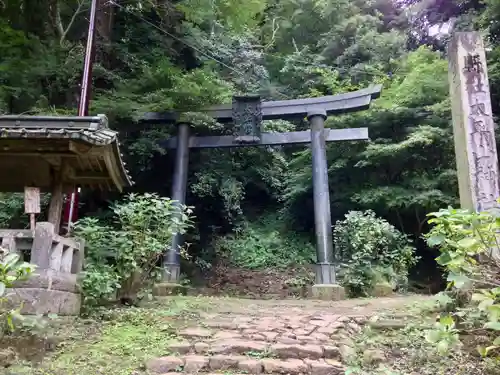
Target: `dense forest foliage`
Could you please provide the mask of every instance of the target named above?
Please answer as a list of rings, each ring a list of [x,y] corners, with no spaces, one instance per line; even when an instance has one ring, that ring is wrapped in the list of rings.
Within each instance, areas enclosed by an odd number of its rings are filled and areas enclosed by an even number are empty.
[[[457,203],[457,189],[447,77],[446,42],[454,30],[477,30],[483,33],[488,48],[489,70],[494,114],[500,113],[500,0],[114,0],[99,0],[91,114],[107,113],[112,127],[120,132],[126,159],[135,181],[134,191],[170,194],[174,154],[160,148],[156,141],[175,135],[175,126],[143,126],[137,121],[145,111],[179,110],[190,113],[195,134],[230,134],[230,127],[208,121],[196,112],[208,105],[230,101],[232,94],[260,94],[264,100],[301,98],[346,92],[378,83],[383,84],[383,93],[369,111],[329,118],[327,127],[369,127],[370,143],[337,142],[328,146],[329,173],[333,222],[342,219],[349,210],[372,210],[414,239],[424,259],[427,251],[420,238],[426,231],[426,213]],[[246,265],[271,265],[315,258],[311,243],[314,224],[311,175],[311,152],[306,146],[197,150],[191,153],[188,204],[195,207],[196,227],[188,239],[191,244],[190,251],[199,264],[210,264],[217,253],[224,253]],[[90,0],[7,0],[0,3],[0,113],[76,113]],[[107,201],[117,198],[84,191],[82,214],[106,215]],[[266,121],[266,131],[306,130],[307,122]],[[273,259],[256,260],[250,254],[264,258],[273,253]],[[13,206],[5,197],[2,208]]]

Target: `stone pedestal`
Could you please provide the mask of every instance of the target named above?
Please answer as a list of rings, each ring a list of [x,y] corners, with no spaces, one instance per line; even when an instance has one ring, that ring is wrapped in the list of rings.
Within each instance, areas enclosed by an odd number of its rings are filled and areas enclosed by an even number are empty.
[[[311,289],[312,295],[314,299],[329,301],[334,301],[341,300],[345,299],[345,291],[344,287],[343,287],[338,284],[314,284]]]
[[[29,262],[36,266],[35,272],[28,280],[16,283],[12,289],[8,289],[7,306],[11,308],[21,308],[21,314],[32,315],[44,314],[75,315],[80,314],[81,300],[77,279],[77,275],[82,270],[84,242],[70,238],[62,237],[54,233],[54,227],[52,223],[39,222],[33,234],[32,230],[0,230],[0,236],[2,240],[2,244],[9,243],[9,252],[20,253],[30,250]],[[31,247],[25,248],[31,242]]]
[[[37,272],[27,281],[17,283],[13,289],[8,289],[8,304],[13,308],[17,308],[21,306],[21,314],[29,315],[50,314],[52,313],[60,315],[78,315],[81,307],[81,297],[77,287],[76,275],[71,275],[53,272],[42,271]]]

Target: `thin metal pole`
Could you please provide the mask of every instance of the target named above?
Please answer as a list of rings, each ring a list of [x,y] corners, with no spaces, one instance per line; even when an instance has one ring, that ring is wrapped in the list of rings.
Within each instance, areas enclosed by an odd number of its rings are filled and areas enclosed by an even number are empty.
[[[189,124],[185,123],[178,124],[178,131],[176,155],[172,191],[172,199],[178,202],[179,205],[184,205],[186,201],[189,155]],[[166,250],[163,261],[164,275],[163,280],[169,282],[178,282],[180,277],[180,247],[183,243],[183,236],[177,233],[172,240],[171,247]]]
[[[313,178],[314,209],[316,240],[317,261],[316,284],[335,284],[335,275],[332,236],[332,232],[329,191],[328,176],[328,169],[326,155],[326,145],[324,131],[324,122],[327,116],[325,110],[321,110],[308,113],[308,118],[311,128],[311,139]]]
[[[95,26],[98,0],[92,0],[90,11],[89,20],[88,34],[84,60],[83,73],[82,77],[78,111],[78,116],[88,116],[92,81],[92,75],[95,47],[94,49],[95,30]],[[70,198],[66,203],[65,210],[68,214],[67,233],[70,232],[74,212],[76,212],[75,203],[75,195],[79,193],[77,188],[73,188]]]
[[[78,112],[78,116],[87,116],[88,114],[91,90],[92,76],[95,48],[94,50],[95,29],[95,25],[97,10],[97,6],[98,0],[92,0],[89,18],[89,24],[87,42],[86,46],[82,80],[81,83],[81,88]]]

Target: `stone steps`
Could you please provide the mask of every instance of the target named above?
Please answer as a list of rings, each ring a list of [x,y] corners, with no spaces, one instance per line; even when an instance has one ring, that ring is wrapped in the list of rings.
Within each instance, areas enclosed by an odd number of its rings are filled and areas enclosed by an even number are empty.
[[[215,340],[211,342],[198,342],[192,343],[188,341],[173,343],[167,347],[168,352],[175,354],[186,355],[190,354],[195,355],[246,355],[262,357],[268,357],[284,359],[297,358],[306,359],[325,359],[340,360],[341,357],[339,348],[335,346],[317,343],[307,344],[299,344],[293,343],[289,344],[283,343],[271,343],[263,341],[255,341],[240,339],[229,339],[225,340]]]
[[[355,333],[360,331],[363,318],[350,318],[332,314],[317,314],[304,316],[295,314],[281,316],[220,316],[207,317],[196,327],[185,328],[177,332],[178,341],[166,347],[165,356],[147,361],[146,366],[150,373],[163,375],[171,373],[195,374],[200,373],[206,374],[223,373],[310,375],[344,375],[345,367],[342,362],[351,346],[346,344],[346,338],[342,332]]]
[[[150,360],[146,363],[146,368],[150,373],[163,375],[174,372],[177,374],[181,372],[185,374],[208,373],[214,373],[218,371],[239,371],[246,374],[276,374],[299,375],[303,374],[318,375],[344,375],[345,368],[340,361],[332,359],[304,359],[290,358],[286,359],[268,358],[260,358],[241,355],[214,355],[210,356],[196,355],[184,355],[182,356],[170,356],[162,357]]]

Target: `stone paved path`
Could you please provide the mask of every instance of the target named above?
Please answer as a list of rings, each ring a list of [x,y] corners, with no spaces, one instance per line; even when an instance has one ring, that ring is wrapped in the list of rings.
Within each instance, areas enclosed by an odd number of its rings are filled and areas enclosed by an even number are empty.
[[[204,313],[197,324],[183,329],[179,333],[180,340],[169,347],[170,355],[149,360],[145,365],[152,374],[173,375],[182,372],[186,374],[206,373],[243,374],[284,374],[337,375],[344,374],[346,358],[354,353],[352,336],[358,334],[369,317],[384,311],[406,311],[409,304],[425,300],[423,296],[411,297],[382,298],[369,300],[350,300],[338,302],[300,301],[277,301],[219,300],[214,312]]]

